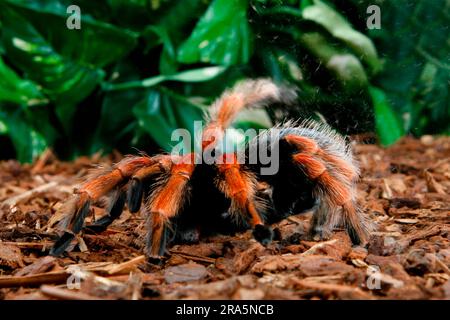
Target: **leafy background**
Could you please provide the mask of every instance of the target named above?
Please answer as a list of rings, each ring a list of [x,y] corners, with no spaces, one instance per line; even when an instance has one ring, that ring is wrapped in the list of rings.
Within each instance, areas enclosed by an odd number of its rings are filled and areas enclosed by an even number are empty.
[[[394,1],[334,0],[98,0],[1,0],[0,8],[0,158],[16,158],[23,162],[31,161],[49,146],[62,158],[71,159],[80,155],[116,149],[127,153],[136,148],[152,152],[171,147],[172,129],[183,127],[193,131],[193,121],[201,119],[205,109],[224,89],[245,78],[267,76],[281,83],[288,83],[299,88],[298,107],[286,109],[281,106],[244,113],[234,125],[240,128],[264,128],[287,117],[299,118],[314,117],[324,119],[344,133],[376,132],[380,144],[389,145],[403,135],[450,134],[449,86],[450,82],[450,0],[398,0]],[[66,27],[67,9],[72,3],[81,7],[81,30],[71,30]],[[368,6],[374,4],[381,8],[381,29],[367,30]]]

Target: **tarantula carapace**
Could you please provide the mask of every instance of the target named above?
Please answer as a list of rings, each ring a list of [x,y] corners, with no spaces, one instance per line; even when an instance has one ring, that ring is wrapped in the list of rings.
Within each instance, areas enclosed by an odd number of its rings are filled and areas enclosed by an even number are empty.
[[[164,256],[168,242],[196,242],[202,234],[226,233],[252,228],[254,238],[265,245],[273,239],[273,232],[268,223],[278,221],[287,216],[313,208],[314,212],[309,233],[312,238],[321,239],[328,237],[334,226],[342,222],[355,245],[367,240],[370,225],[355,202],[355,182],[358,176],[358,168],[344,139],[326,125],[309,120],[298,125],[291,122],[266,130],[247,143],[243,151],[227,153],[221,147],[227,128],[242,109],[274,103],[292,104],[296,98],[295,90],[279,86],[266,79],[244,81],[222,95],[209,110],[208,121],[202,132],[200,152],[178,155],[170,154],[129,156],[108,169],[99,169],[76,190],[75,196],[61,207],[61,213],[65,218],[59,222],[64,232],[54,245],[50,253],[58,256],[65,251],[77,233],[81,231],[91,203],[106,195],[111,199],[106,215],[87,227],[101,232],[118,217],[126,204],[131,213],[139,211],[142,204],[148,215],[148,232],[146,253],[149,258]],[[261,149],[278,162],[276,171],[263,173],[266,164],[261,156]],[[203,161],[207,153],[222,161],[209,162]]]

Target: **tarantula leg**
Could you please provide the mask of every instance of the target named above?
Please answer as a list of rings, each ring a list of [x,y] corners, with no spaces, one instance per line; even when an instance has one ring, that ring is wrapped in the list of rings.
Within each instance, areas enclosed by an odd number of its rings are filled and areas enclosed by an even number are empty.
[[[108,209],[106,210],[107,214],[102,217],[94,223],[90,225],[85,227],[85,228],[95,232],[101,232],[105,230],[113,221],[119,217],[123,210],[125,203],[126,195],[124,190],[117,190],[113,196]]]
[[[147,251],[149,259],[158,259],[158,257],[164,256],[166,249],[168,234],[168,227],[166,221],[160,215],[156,213],[157,214],[152,214],[149,218],[149,229],[152,231],[147,234],[147,244],[148,246]]]
[[[370,236],[370,231],[373,231],[373,225],[365,218],[357,205],[354,200],[349,200],[343,204],[343,217],[344,225],[351,239],[353,244],[360,244],[364,243],[368,241]]]
[[[100,198],[119,186],[123,185],[129,178],[132,174],[142,167],[148,165],[153,164],[155,161],[148,157],[129,157],[121,161],[108,170],[98,170],[93,177],[83,184],[77,192],[78,194],[74,200],[69,200],[67,204],[61,208],[64,218],[60,221],[60,225],[65,231],[61,237],[56,241],[49,254],[57,256],[61,254],[65,251],[76,234],[80,232],[83,227],[85,219],[90,210],[90,203]],[[122,207],[119,206],[120,202],[114,201],[116,204],[111,207],[113,215],[120,215]]]
[[[141,206],[143,196],[145,187],[145,182],[152,177],[159,174],[166,172],[170,169],[172,163],[169,156],[160,156],[162,157],[155,158],[156,162],[150,166],[144,167],[140,169],[132,176],[127,195],[127,201],[128,207],[131,213],[138,212]]]
[[[168,230],[169,230],[170,219],[174,218],[189,196],[188,191],[188,184],[193,172],[195,165],[192,153],[182,157],[180,161],[174,162],[167,174],[165,182],[157,189],[153,192],[149,198],[149,225],[150,231],[147,238],[147,256],[150,260],[156,258],[165,254]]]
[[[358,175],[357,170],[354,166],[350,164],[346,161],[332,154],[326,152],[319,147],[316,141],[306,137],[290,134],[292,135],[286,135],[284,138],[288,143],[296,147],[299,152],[306,154],[314,155],[325,162],[335,167],[339,172],[342,175],[346,178],[351,181],[355,179]]]
[[[256,240],[262,244],[265,245],[269,244],[273,239],[274,235],[272,228],[264,224],[263,220],[257,211],[252,201],[248,201],[247,210],[251,216],[251,220],[253,228],[253,235]]]
[[[322,160],[317,159],[313,156],[308,154],[298,153],[293,156],[294,161],[301,165],[306,175],[311,179],[317,181],[318,187],[315,193],[323,198],[313,218],[310,234],[322,238],[328,236],[339,219],[337,210],[341,207],[344,225],[354,244],[358,244],[367,240],[369,229],[369,225],[357,208],[353,193],[354,183],[347,178],[347,176],[339,171],[331,173]]]
[[[131,213],[135,213],[139,211],[141,206],[144,189],[144,184],[141,180],[137,179],[132,179],[130,183],[129,188],[127,194],[127,202],[129,210]]]
[[[256,187],[256,180],[254,176],[249,173],[243,171],[241,165],[238,163],[236,154],[223,154],[224,164],[217,164],[218,170],[222,177],[222,180],[219,186],[224,194],[231,200],[231,212],[235,214],[246,214],[245,220],[248,221],[253,228],[253,235],[255,239],[265,245],[269,243],[273,240],[273,230],[268,226],[264,225],[264,222],[257,210],[255,204],[254,194]]]
[[[65,231],[61,237],[55,242],[49,253],[50,255],[54,256],[58,256],[62,254],[67,248],[75,237],[76,234],[81,231],[85,219],[90,210],[90,200],[87,194],[80,194],[75,200],[75,205],[79,208],[76,212],[70,226],[65,229],[71,231]]]
[[[331,222],[331,215],[336,216],[339,210],[331,208],[324,200],[318,206],[314,212],[311,222],[311,226],[308,232],[308,237],[316,241],[327,240],[331,236],[333,227],[337,224]]]

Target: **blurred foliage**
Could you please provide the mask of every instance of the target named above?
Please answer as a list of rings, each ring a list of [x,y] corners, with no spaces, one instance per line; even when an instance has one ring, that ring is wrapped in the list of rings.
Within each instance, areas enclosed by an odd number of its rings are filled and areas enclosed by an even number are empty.
[[[285,118],[321,117],[345,133],[376,131],[382,144],[391,144],[404,134],[450,133],[449,86],[449,2],[445,0],[424,1],[303,0],[98,0],[1,0],[0,8],[0,157],[16,156],[20,161],[30,161],[47,147],[53,147],[62,158],[70,158],[99,151],[108,152],[115,148],[130,153],[132,147],[149,151],[168,150],[174,144],[171,140],[172,130],[182,127],[194,132],[194,120],[201,120],[206,107],[226,88],[245,78],[270,77],[280,83],[288,83],[299,88],[298,107],[286,109],[280,106],[243,114],[233,126],[240,128],[264,128]],[[367,6],[377,3],[381,9],[381,30],[367,30]],[[81,7],[81,30],[69,30],[65,22],[72,15],[66,11],[72,3]]]
[[[339,8],[346,9],[349,17],[353,17],[355,25],[367,15],[365,8],[373,4],[379,5],[381,9],[382,28],[378,30],[369,30],[368,34],[372,39],[377,48],[384,65],[383,70],[372,79],[372,83],[385,92],[372,91],[374,102],[380,108],[384,101],[390,104],[395,111],[401,118],[402,132],[412,133],[417,136],[425,134],[437,134],[441,133],[450,134],[450,1],[446,0],[420,1],[398,0],[394,1],[352,0],[343,2]]]

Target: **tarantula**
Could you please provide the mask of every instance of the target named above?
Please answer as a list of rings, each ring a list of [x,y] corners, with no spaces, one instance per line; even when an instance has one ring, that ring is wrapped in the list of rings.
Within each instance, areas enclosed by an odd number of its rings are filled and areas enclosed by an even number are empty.
[[[357,205],[355,197],[355,182],[359,174],[349,146],[343,138],[326,125],[309,120],[297,125],[293,121],[267,130],[247,143],[243,151],[227,153],[221,147],[226,130],[241,110],[248,107],[265,106],[271,103],[292,104],[296,98],[295,90],[276,85],[268,79],[246,80],[225,92],[209,109],[208,122],[202,130],[200,152],[178,155],[169,154],[128,156],[110,168],[97,170],[75,192],[75,196],[60,208],[63,218],[59,223],[64,231],[49,253],[58,256],[65,251],[77,233],[81,231],[91,203],[106,195],[111,199],[106,215],[85,228],[102,231],[119,216],[126,203],[130,212],[134,213],[139,211],[143,202],[148,216],[148,231],[146,253],[149,258],[159,258],[165,254],[167,242],[197,242],[201,236],[214,233],[228,233],[252,228],[254,238],[263,244],[269,243],[274,237],[274,232],[268,224],[309,209],[314,209],[309,235],[315,239],[324,239],[330,236],[332,228],[342,222],[354,244],[367,241],[370,225]],[[259,150],[264,150],[270,155],[278,155],[278,171],[262,174],[265,164]],[[222,161],[207,163],[202,161],[207,153]]]

